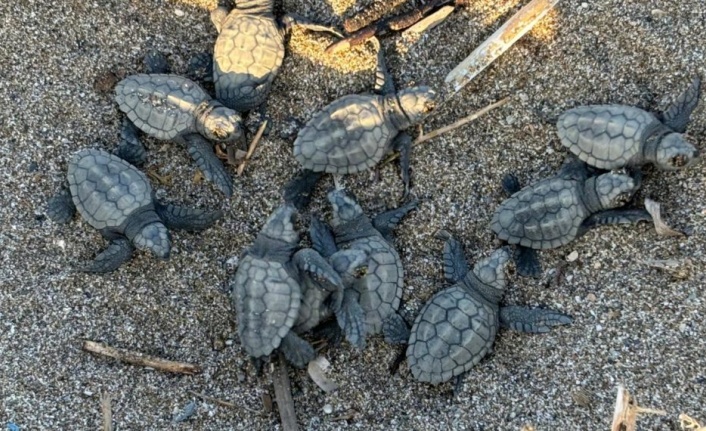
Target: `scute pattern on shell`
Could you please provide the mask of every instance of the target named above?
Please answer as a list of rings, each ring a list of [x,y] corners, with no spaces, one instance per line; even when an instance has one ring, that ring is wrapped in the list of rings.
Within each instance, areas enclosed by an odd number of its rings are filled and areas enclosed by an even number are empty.
[[[438,384],[467,371],[477,364],[490,350],[498,330],[498,308],[477,300],[458,284],[439,292],[422,308],[413,326],[407,352],[407,359],[412,373],[417,380]]]
[[[210,101],[211,97],[198,85],[189,79],[175,75],[161,74],[138,74],[127,77],[116,85],[116,100],[121,111],[142,131],[158,139],[167,140],[195,131],[195,111],[200,104]]]
[[[97,229],[112,228],[120,226],[134,210],[152,203],[152,189],[145,175],[136,168],[118,157],[104,151],[92,149],[85,149],[74,154],[68,164],[68,180],[73,202],[81,215],[90,225]]]
[[[283,37],[273,17],[243,14],[235,10],[226,18],[214,48],[214,79],[217,97],[224,105],[241,112],[248,111],[263,103],[282,64],[285,52]]]
[[[638,108],[619,105],[594,105],[574,108],[562,114],[557,122],[558,134],[563,145],[579,158],[592,166],[607,170],[619,168],[627,165],[632,158],[636,156],[641,157],[642,146],[646,138],[646,131],[653,130],[654,123],[660,121],[651,114]]]
[[[234,277],[235,305],[237,316],[239,317],[238,328],[241,342],[250,356],[257,357],[268,356],[276,349],[295,323],[300,308],[301,296],[300,286],[281,263],[257,258],[248,255],[243,258]]]
[[[377,164],[388,151],[388,146],[397,132],[385,117],[381,97],[374,95],[348,95],[336,100],[318,112],[314,116],[299,133],[294,143],[294,156],[303,167],[314,171],[341,174],[349,174],[363,171]]]
[[[519,244],[526,247],[537,249],[545,249],[556,248],[566,244],[575,238],[582,223],[589,214],[581,198],[582,193],[583,181],[570,180],[559,177],[554,177],[541,181],[534,185],[526,187],[512,196],[500,205],[494,214],[491,223],[491,229],[497,234],[499,238],[511,244]]]

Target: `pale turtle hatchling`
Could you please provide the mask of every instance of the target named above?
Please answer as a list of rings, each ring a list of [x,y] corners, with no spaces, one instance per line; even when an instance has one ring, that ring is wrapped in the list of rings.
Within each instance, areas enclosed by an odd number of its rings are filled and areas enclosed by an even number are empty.
[[[67,223],[73,216],[76,210],[93,227],[99,230],[111,244],[91,262],[81,267],[80,271],[101,273],[113,271],[130,259],[135,248],[150,251],[160,258],[165,259],[169,257],[171,247],[168,228],[198,231],[210,227],[223,215],[222,211],[207,211],[160,203],[154,199],[151,186],[145,175],[135,167],[116,156],[101,150],[85,149],[74,154],[68,163],[67,178],[69,187],[50,199],[47,211],[49,218],[60,223]]]
[[[412,141],[410,136],[401,131],[421,122],[434,107],[436,93],[430,88],[425,86],[413,87],[396,92],[386,68],[381,49],[379,50],[376,94],[347,95],[335,100],[316,113],[299,132],[295,140],[293,151],[295,158],[304,169],[284,187],[284,198],[301,208],[307,205],[312,188],[325,172],[337,175],[357,173],[373,167],[392,150],[399,150],[402,179],[404,184],[404,199],[409,193],[409,161]]]
[[[288,361],[299,368],[303,367],[315,357],[313,347],[292,330],[299,318],[303,298],[302,283],[311,281],[324,291],[339,292],[342,288],[342,278],[319,253],[309,248],[299,249],[299,235],[293,226],[296,210],[293,206],[285,204],[277,208],[268,219],[252,245],[243,252],[236,274],[230,280],[233,304],[236,312],[240,340],[249,356],[258,364],[275,350],[280,349]]]
[[[484,358],[490,351],[500,327],[509,328],[520,332],[535,333],[547,332],[554,326],[572,323],[571,317],[552,310],[514,306],[500,306],[506,287],[505,267],[510,258],[510,253],[506,247],[495,250],[490,256],[477,262],[472,271],[468,267],[460,242],[445,232],[440,232],[439,237],[446,239],[443,254],[445,280],[453,285],[438,292],[425,304],[416,318],[409,339],[406,355],[409,367],[415,379],[436,385],[454,378],[458,379]]]
[[[345,250],[360,250],[367,255],[367,269],[365,275],[354,281],[351,292],[365,313],[365,334],[374,335],[382,332],[386,342],[393,344],[406,344],[409,328],[398,312],[402,300],[404,273],[401,258],[392,243],[392,231],[407,213],[416,208],[417,203],[413,202],[396,209],[381,213],[372,220],[365,215],[362,209],[352,196],[342,189],[335,189],[328,193],[328,199],[333,208],[332,226],[336,247]]]
[[[213,182],[224,193],[228,196],[232,195],[233,187],[231,177],[213,151],[212,142],[230,144],[243,139],[242,120],[239,113],[223,105],[209,95],[196,83],[184,77],[167,73],[163,68],[166,61],[153,61],[145,63],[155,65],[146,73],[128,76],[117,84],[115,91],[115,98],[120,110],[126,114],[127,119],[123,121],[121,132],[121,142],[118,147],[116,153],[130,162],[138,164],[144,161],[145,150],[137,135],[137,129],[159,140],[169,140],[185,145],[190,155],[194,160],[206,179]]]
[[[292,26],[296,25],[310,30],[328,32],[343,38],[340,33],[328,27],[315,24],[304,18],[290,13],[278,21],[273,14],[274,0],[236,0],[234,8],[230,9],[230,2],[219,1],[219,5],[211,14],[211,19],[218,32],[213,55],[213,76],[216,92],[216,98],[225,105],[242,113],[258,107],[264,103],[270,91],[272,84],[280,69],[285,54],[284,39]]]
[[[490,226],[500,239],[518,246],[515,255],[518,273],[524,276],[540,276],[541,268],[535,250],[556,248],[565,245],[585,233],[589,228],[606,224],[630,223],[653,220],[645,209],[616,209],[627,204],[641,185],[641,175],[632,176],[613,172],[595,176],[590,174],[585,163],[572,157],[567,159],[557,174],[522,189],[513,174],[503,178],[503,188],[511,196],[495,210]]]
[[[700,93],[700,78],[696,77],[686,91],[681,94],[664,113],[656,115],[638,108],[622,105],[594,105],[577,107],[564,112],[559,118],[557,123],[558,133],[561,143],[575,155],[588,164],[600,169],[609,170],[629,166],[640,166],[651,162],[663,170],[674,170],[689,167],[699,159],[699,152],[684,136],[689,119],[698,102]]]

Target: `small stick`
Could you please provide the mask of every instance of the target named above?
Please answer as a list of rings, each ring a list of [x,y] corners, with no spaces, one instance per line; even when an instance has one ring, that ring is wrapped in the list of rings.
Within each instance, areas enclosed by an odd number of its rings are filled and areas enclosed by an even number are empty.
[[[143,353],[129,351],[124,349],[119,349],[89,340],[85,340],[82,347],[85,351],[100,355],[109,357],[131,364],[140,366],[149,367],[162,371],[190,375],[202,372],[201,368],[197,365],[186,363],[171,361],[142,354]]]
[[[279,355],[277,369],[275,370],[274,381],[275,396],[281,420],[283,431],[298,431],[298,427],[293,399],[292,398],[287,366],[283,355],[280,351]]]
[[[103,431],[113,431],[112,409],[111,404],[111,395],[106,391],[101,393],[100,399],[102,415],[103,417]]]
[[[451,124],[428,133],[419,136],[412,144],[414,147],[418,145],[464,125],[507,103],[511,98],[508,96],[473,113],[466,117]],[[399,154],[395,153],[382,162],[382,165],[389,163],[399,158]]]
[[[246,154],[237,169],[237,174],[240,176],[243,172],[246,164],[253,154],[263,134],[268,122],[267,120],[264,120],[260,126],[250,145]]]
[[[253,413],[261,413],[261,410],[252,409],[245,406],[239,406],[233,403],[213,397],[208,396],[204,394],[191,390],[187,391],[193,395],[206,401],[208,401],[221,406],[231,408],[241,408],[245,410],[249,411]]]

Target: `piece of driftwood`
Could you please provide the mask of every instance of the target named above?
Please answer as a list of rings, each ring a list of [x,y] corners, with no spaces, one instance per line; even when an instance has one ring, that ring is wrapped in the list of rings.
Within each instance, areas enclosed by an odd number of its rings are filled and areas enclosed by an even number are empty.
[[[116,348],[92,341],[86,340],[83,344],[82,348],[86,351],[103,356],[110,357],[130,364],[153,368],[162,371],[190,375],[202,372],[201,368],[194,364],[172,361],[146,355],[136,352]]]
[[[298,431],[298,425],[292,396],[290,383],[286,361],[282,353],[279,353],[277,364],[273,379],[274,383],[275,396],[283,430],[286,431]]]
[[[529,31],[560,1],[558,0],[533,0],[512,17],[478,47],[446,76],[445,82],[451,84],[454,92],[458,92],[501,55],[506,51],[518,40]]]

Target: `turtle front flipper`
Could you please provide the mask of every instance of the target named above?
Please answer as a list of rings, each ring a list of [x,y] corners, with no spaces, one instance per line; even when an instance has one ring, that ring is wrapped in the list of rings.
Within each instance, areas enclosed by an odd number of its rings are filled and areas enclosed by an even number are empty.
[[[343,299],[339,311],[335,313],[338,326],[342,329],[346,339],[354,346],[361,350],[365,348],[366,338],[365,327],[365,313],[358,301],[358,294],[351,289],[345,289],[343,293]]]
[[[465,277],[469,270],[463,250],[462,244],[448,232],[443,230],[435,234],[436,238],[445,240],[443,251],[444,275],[447,282],[454,284],[461,280]]]
[[[392,231],[409,212],[417,208],[418,203],[417,201],[413,201],[403,206],[389,211],[381,213],[374,218],[373,223],[374,228],[380,232],[388,241],[392,239]]]
[[[525,277],[539,278],[542,273],[542,267],[536,250],[527,247],[517,246],[514,255],[515,262],[518,275]]]
[[[219,0],[217,8],[210,12],[210,18],[218,33],[220,34],[222,29],[223,24],[227,16],[229,15],[231,8],[230,2],[223,0]]]
[[[574,321],[571,317],[552,310],[537,308],[532,308],[517,306],[507,306],[501,307],[499,315],[500,324],[504,327],[520,332],[531,333],[542,333],[549,332],[551,327],[570,324]]]
[[[343,284],[340,276],[326,260],[318,253],[314,250],[309,248],[300,250],[294,254],[292,261],[304,277],[308,277],[318,286],[325,290],[333,292],[342,288]]]
[[[409,194],[410,186],[410,160],[412,148],[412,139],[410,135],[403,132],[396,137],[392,144],[392,148],[400,153],[400,171],[404,186],[404,191],[402,200],[406,200]]]
[[[171,204],[164,204],[155,201],[155,209],[161,220],[169,228],[190,231],[199,231],[204,230],[210,227],[225,214],[220,210],[212,211],[208,211],[201,209],[178,206]]]
[[[115,155],[133,165],[138,166],[144,164],[147,160],[147,152],[139,137],[139,130],[129,118],[124,118],[121,125],[119,137],[119,142],[114,152]]]
[[[192,134],[184,137],[188,152],[202,172],[205,178],[210,181],[227,196],[230,197],[233,192],[233,184],[232,179],[226,170],[223,164],[218,158],[213,151],[211,143],[201,136],[196,134]]]
[[[313,360],[316,356],[315,352],[310,343],[296,335],[294,332],[290,331],[282,340],[279,348],[284,355],[288,362],[298,368],[305,368],[309,362]]]
[[[319,179],[323,176],[323,172],[315,172],[311,170],[304,169],[297,173],[283,188],[283,197],[284,201],[291,204],[301,211],[309,205],[314,188]]]
[[[76,207],[72,199],[70,192],[67,188],[62,187],[60,191],[47,202],[47,216],[56,223],[64,224],[69,222],[76,212]]]
[[[213,54],[206,52],[200,52],[190,59],[187,71],[187,76],[192,80],[204,82],[213,82]]]
[[[382,329],[385,341],[390,344],[398,344],[402,345],[407,344],[410,337],[410,330],[403,318],[397,313],[392,313],[383,323]]]
[[[332,256],[337,250],[334,237],[331,231],[325,222],[321,221],[318,217],[312,216],[310,223],[309,234],[312,244],[313,249],[320,253],[323,257],[328,258]]]
[[[82,272],[93,273],[105,273],[114,271],[124,263],[131,259],[134,249],[130,241],[125,238],[114,238],[110,243],[108,247],[96,256],[95,260],[79,266],[78,270]]]
[[[686,132],[687,125],[690,119],[691,114],[698,104],[700,93],[700,87],[701,81],[698,75],[693,80],[690,85],[668,108],[662,115],[662,119],[663,123],[678,133],[682,133]]]
[[[149,74],[165,74],[169,73],[170,69],[167,58],[163,53],[157,50],[153,49],[148,51],[143,60],[143,67],[144,73]]]
[[[317,32],[325,32],[333,35],[339,38],[344,38],[343,34],[342,34],[334,28],[318,24],[307,18],[294,13],[287,13],[280,19],[280,23],[287,35],[290,32],[292,27],[300,27],[307,30]]]
[[[521,185],[516,175],[512,173],[508,173],[502,178],[501,183],[503,191],[509,196],[513,195],[521,190]]]
[[[616,209],[612,210],[606,210],[593,214],[586,219],[581,226],[579,231],[579,235],[583,234],[591,228],[598,226],[612,224],[625,224],[636,223],[642,221],[652,222],[653,220],[652,216],[644,209]]]
[[[374,37],[371,39],[377,50],[374,92],[383,95],[396,93],[396,91],[392,77],[388,70],[382,47],[378,39]]]

